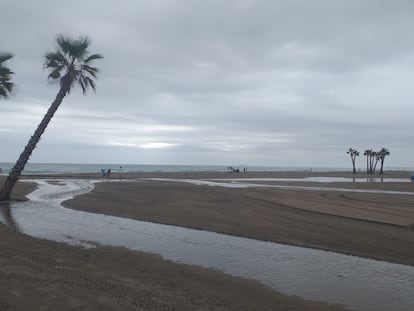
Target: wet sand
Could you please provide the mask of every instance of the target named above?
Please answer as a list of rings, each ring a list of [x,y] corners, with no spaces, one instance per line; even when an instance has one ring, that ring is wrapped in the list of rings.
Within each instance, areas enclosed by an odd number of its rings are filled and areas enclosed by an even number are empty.
[[[17,233],[0,223],[0,310],[306,310],[344,310],[342,307],[307,301],[299,297],[285,296],[256,282],[227,275],[219,271],[165,261],[159,256],[114,247],[98,247],[94,249],[85,249],[33,238]],[[34,185],[23,183],[18,186],[12,197],[20,199],[24,198],[24,194],[32,190]],[[117,183],[121,192],[128,183]],[[100,204],[100,198],[93,204]],[[115,188],[107,183],[111,190]],[[2,213],[6,210],[0,206]],[[154,190],[158,192],[158,185]],[[170,199],[165,196],[164,201]]]
[[[229,188],[193,185],[186,183],[151,181],[136,181],[125,183],[115,181],[98,183],[94,191],[63,203],[67,207],[85,211],[206,230],[264,240],[329,250],[392,262],[414,265],[414,195],[399,195],[330,191],[286,190],[263,188],[233,189]],[[317,186],[388,190],[414,192],[413,183],[330,183],[290,182],[282,184],[297,184],[309,186]],[[279,173],[263,174],[267,177],[292,176],[299,177],[305,174]],[[244,174],[216,174],[212,178],[233,177],[245,177]],[[187,174],[187,178],[198,178],[202,176]],[[392,177],[408,176],[400,172]]]

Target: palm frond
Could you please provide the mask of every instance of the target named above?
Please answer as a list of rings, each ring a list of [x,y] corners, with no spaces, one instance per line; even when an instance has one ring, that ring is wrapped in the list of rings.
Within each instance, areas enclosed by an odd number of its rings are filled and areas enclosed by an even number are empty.
[[[95,92],[96,92],[96,88],[95,83],[91,78],[87,77],[86,78],[87,82],[88,80],[88,84],[94,91]]]
[[[62,53],[61,51],[57,51],[55,52],[51,52],[46,54],[45,57],[45,62],[44,64],[45,68],[55,67],[60,66],[66,66],[70,63],[68,61]]]
[[[82,70],[86,72],[95,78],[97,77],[97,74],[99,71],[97,68],[86,65],[82,65]]]
[[[48,76],[49,81],[53,83],[56,82],[60,81],[61,77],[60,69],[56,68],[50,72]]]
[[[87,83],[85,86],[84,79],[85,78],[80,78],[79,81],[79,83],[82,89],[83,94],[87,93],[86,92],[87,86]]]
[[[11,95],[14,85],[12,82],[6,82],[0,81],[0,97],[2,97],[7,98],[10,93]]]
[[[7,98],[8,96],[8,92],[6,88],[4,88],[1,84],[0,87],[0,98],[2,97]]]
[[[94,54],[92,55],[91,55],[84,60],[84,61],[86,64],[90,62],[91,61],[98,59],[100,59],[105,58],[100,54]]]
[[[9,68],[5,67],[0,67],[0,77],[4,77],[8,76],[9,77],[13,74],[14,74]]]
[[[71,37],[66,35],[60,34],[56,37],[56,41],[58,45],[58,49],[59,49],[65,54],[69,54],[70,50],[71,51],[72,46],[71,42],[74,40]]]
[[[83,59],[87,58],[88,53],[89,55],[88,48],[90,44],[90,39],[87,37],[82,37],[77,40],[74,41],[73,48],[73,55],[78,59],[82,58]]]
[[[86,93],[86,91],[89,87],[93,89],[96,93],[96,89],[95,82],[91,78],[83,74],[79,79],[78,81],[81,87],[84,94]]]
[[[2,83],[5,89],[10,93],[11,93],[14,85],[14,83],[10,82],[6,82]]]
[[[14,85],[12,81],[11,82],[11,77],[14,73],[7,67],[3,64],[8,60],[10,60],[13,56],[12,54],[8,53],[0,53],[0,98],[2,97],[7,98],[12,91]]]
[[[0,53],[0,65],[1,67],[1,63],[2,63],[12,58],[14,56],[10,53]]]

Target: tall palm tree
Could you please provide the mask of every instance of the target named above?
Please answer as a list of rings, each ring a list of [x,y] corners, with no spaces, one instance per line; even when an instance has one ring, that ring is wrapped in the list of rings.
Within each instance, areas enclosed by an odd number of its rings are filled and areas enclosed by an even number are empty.
[[[380,174],[383,174],[383,169],[384,161],[386,156],[390,155],[390,153],[389,149],[387,149],[383,147],[378,153],[380,158],[381,164],[380,170]]]
[[[101,54],[90,54],[88,50],[90,43],[89,37],[81,37],[77,40],[67,36],[59,35],[56,37],[57,47],[56,51],[47,53],[45,57],[44,67],[49,71],[48,79],[52,82],[60,83],[60,89],[55,99],[51,105],[21,154],[8,176],[3,187],[0,191],[0,200],[9,200],[13,188],[36,146],[50,121],[65,97],[77,82],[80,86],[84,94],[90,86],[95,92],[95,84],[94,79],[97,77],[98,69],[92,66],[92,61],[103,58]]]
[[[350,148],[349,149],[347,152],[347,154],[351,154],[350,155],[353,167],[353,172],[355,175],[356,171],[356,167],[355,165],[356,161],[356,157],[359,156],[359,153],[356,149]]]
[[[14,85],[12,81],[11,80],[11,75],[14,74],[9,68],[4,65],[4,61],[5,62],[13,57],[13,55],[9,53],[1,53],[0,56],[0,98],[7,98],[12,91]]]

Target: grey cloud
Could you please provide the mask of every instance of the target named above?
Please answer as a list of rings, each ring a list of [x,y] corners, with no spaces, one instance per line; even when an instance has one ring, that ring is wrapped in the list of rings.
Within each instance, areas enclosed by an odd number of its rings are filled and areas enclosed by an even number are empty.
[[[414,41],[409,39],[414,23],[414,5],[411,1],[359,0],[336,1],[320,0],[265,1],[261,0],[203,1],[186,0],[162,1],[122,1],[115,3],[94,0],[74,1],[63,10],[57,1],[19,1],[3,0],[0,15],[1,24],[0,33],[4,49],[16,54],[10,64],[15,72],[16,93],[9,101],[0,101],[0,112],[4,120],[0,125],[0,144],[9,146],[7,152],[0,154],[0,161],[13,161],[57,91],[57,86],[49,86],[42,68],[42,58],[45,52],[54,48],[53,39],[57,33],[88,34],[92,39],[91,51],[103,53],[105,57],[98,65],[101,69],[96,94],[83,95],[76,89],[66,98],[33,156],[32,161],[57,161],[89,162],[98,157],[102,162],[219,164],[316,165],[349,166],[345,151],[350,146],[361,148],[385,146],[391,148],[390,166],[413,166],[414,151],[406,147],[413,142],[414,126],[412,120],[413,113],[412,74],[414,70]],[[166,148],[146,149],[141,146],[166,146]],[[326,157],[321,159],[321,149]]]

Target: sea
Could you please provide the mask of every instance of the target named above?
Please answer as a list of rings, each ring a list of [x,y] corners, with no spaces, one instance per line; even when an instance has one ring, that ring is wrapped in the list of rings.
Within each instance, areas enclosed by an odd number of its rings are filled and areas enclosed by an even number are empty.
[[[59,174],[96,173],[100,173],[102,169],[106,170],[110,169],[114,172],[118,172],[121,167],[122,172],[133,172],[137,173],[142,172],[224,172],[229,171],[229,166],[242,171],[245,167],[247,171],[258,171],[262,172],[269,171],[313,171],[318,172],[341,171],[349,171],[349,168],[337,167],[298,167],[276,166],[263,166],[233,165],[226,166],[218,165],[173,165],[137,164],[92,164],[70,163],[28,163],[25,168],[22,174],[25,175]],[[14,164],[15,163],[4,162],[0,164],[0,174],[5,175],[10,171]]]

